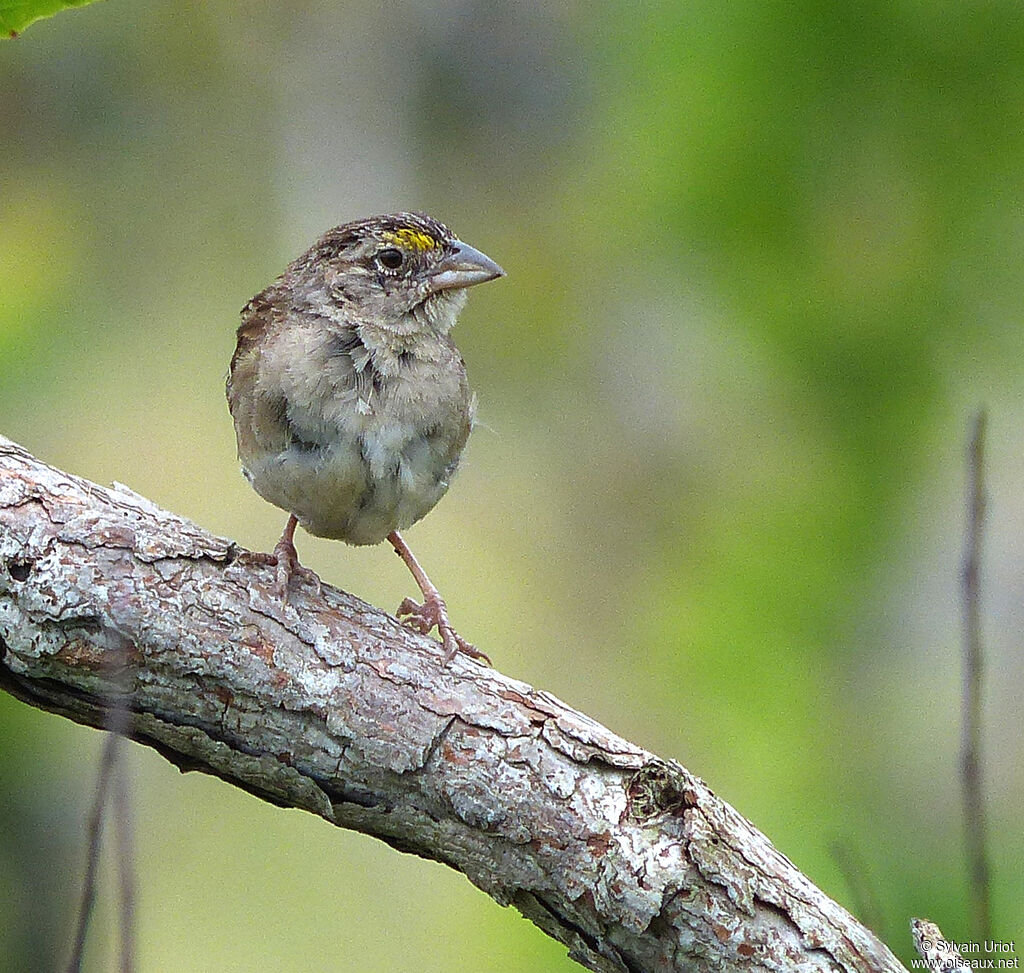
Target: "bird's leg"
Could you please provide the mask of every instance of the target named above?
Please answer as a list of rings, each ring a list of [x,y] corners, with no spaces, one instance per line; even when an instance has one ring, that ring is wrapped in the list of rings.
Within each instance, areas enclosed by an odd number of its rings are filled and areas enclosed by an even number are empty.
[[[404,624],[425,635],[435,626],[441,636],[445,652],[445,663],[450,662],[459,651],[475,659],[483,659],[490,663],[490,659],[458,634],[450,623],[445,602],[418,562],[399,532],[395,529],[386,538],[411,571],[424,597],[422,605],[408,598],[403,600],[396,612]]]
[[[298,523],[296,515],[290,515],[282,534],[272,553],[268,554],[254,554],[254,558],[260,562],[276,566],[277,591],[283,603],[287,603],[290,583],[293,577],[297,577],[314,585],[318,596],[321,594],[321,581],[316,573],[300,564],[294,542],[294,532]]]

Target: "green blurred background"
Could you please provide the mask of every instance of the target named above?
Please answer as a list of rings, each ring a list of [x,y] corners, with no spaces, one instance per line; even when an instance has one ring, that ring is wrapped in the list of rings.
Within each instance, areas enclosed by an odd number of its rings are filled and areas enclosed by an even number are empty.
[[[990,407],[990,513],[983,579],[987,668],[985,732],[996,938],[1019,938],[1024,928],[1024,745],[1021,734],[1024,487],[1021,310],[1024,305],[1024,12],[1018,2],[675,2],[219,3],[111,0],[40,23],[0,48],[0,430],[47,461],[103,483],[115,480],[251,548],[270,549],[284,521],[240,477],[222,388],[240,307],[329,225],[397,208],[429,211],[504,265],[509,278],[475,291],[455,333],[480,399],[481,422],[448,498],[408,536],[464,632],[506,672],[552,691],[622,734],[703,776],[833,897],[860,911],[832,847],[843,843],[878,902],[877,929],[906,961],[910,915],[927,915],[958,939],[969,939],[957,775],[964,441],[977,405]],[[141,970],[572,971],[563,948],[450,872],[195,774],[183,776],[151,751],[129,748],[138,818]],[[83,864],[83,829],[98,763],[100,735],[0,697],[0,966],[48,972],[66,961]],[[301,556],[328,580],[388,609],[413,592],[407,572],[387,548],[353,549],[299,535]],[[113,969],[115,924],[108,870],[87,968]]]

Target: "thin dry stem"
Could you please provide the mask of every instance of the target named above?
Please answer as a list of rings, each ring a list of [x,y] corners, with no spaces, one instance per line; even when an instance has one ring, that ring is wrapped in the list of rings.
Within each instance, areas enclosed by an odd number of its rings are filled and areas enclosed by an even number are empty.
[[[986,849],[986,822],[983,792],[981,723],[982,707],[983,652],[980,607],[980,568],[986,501],[984,481],[984,457],[986,413],[980,409],[973,421],[968,453],[968,520],[963,571],[964,641],[962,701],[961,772],[971,923],[975,938],[979,941],[991,940],[990,873]]]

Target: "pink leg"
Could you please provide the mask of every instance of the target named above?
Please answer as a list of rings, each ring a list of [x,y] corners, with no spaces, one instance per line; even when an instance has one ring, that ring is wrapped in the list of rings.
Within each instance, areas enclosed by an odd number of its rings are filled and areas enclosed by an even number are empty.
[[[446,605],[437,588],[433,585],[399,532],[395,530],[386,537],[412,573],[424,597],[422,605],[407,598],[400,605],[397,613],[406,625],[425,635],[435,626],[441,636],[447,664],[459,651],[475,659],[483,659],[490,663],[490,659],[458,634],[450,624]]]

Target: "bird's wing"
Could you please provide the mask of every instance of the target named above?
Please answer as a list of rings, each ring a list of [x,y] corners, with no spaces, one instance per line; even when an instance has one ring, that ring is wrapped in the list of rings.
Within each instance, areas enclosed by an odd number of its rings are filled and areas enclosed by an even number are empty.
[[[289,443],[289,433],[286,421],[287,403],[282,390],[278,394],[262,380],[263,351],[274,323],[272,310],[268,308],[254,308],[252,301],[243,312],[243,322],[237,332],[237,343],[231,362],[226,387],[226,393],[236,432],[239,457],[246,466],[256,456],[283,451]]]
[[[293,446],[309,451],[336,444],[347,417],[353,417],[374,399],[376,374],[368,365],[369,353],[354,331],[342,333],[317,326],[314,322],[289,319],[287,313],[271,306],[253,306],[252,301],[244,313],[227,385],[228,403],[235,421],[240,456],[244,464],[252,454],[280,453]]]

